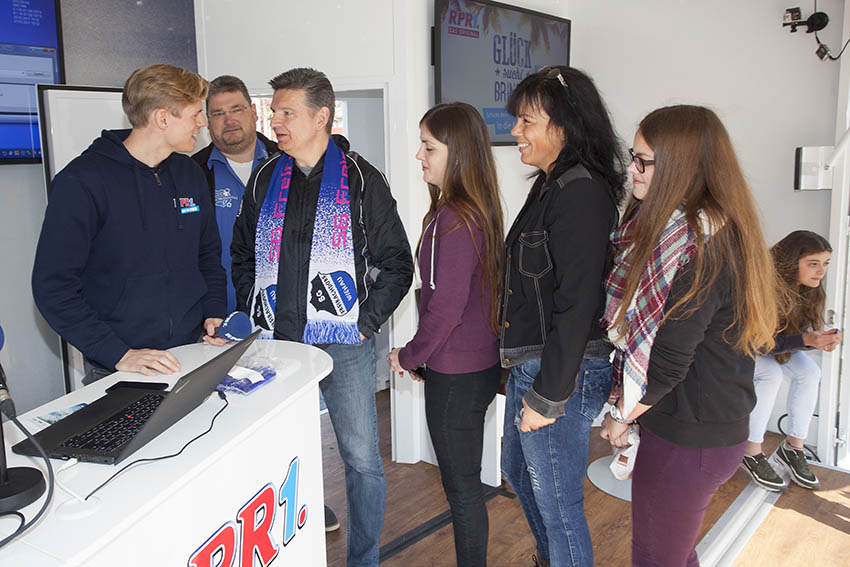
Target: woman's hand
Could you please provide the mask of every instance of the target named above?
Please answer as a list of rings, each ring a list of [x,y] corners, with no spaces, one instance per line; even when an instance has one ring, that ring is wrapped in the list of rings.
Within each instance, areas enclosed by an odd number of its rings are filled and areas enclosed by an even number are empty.
[[[391,371],[396,372],[402,375],[405,371],[401,366],[399,360],[399,353],[402,348],[398,347],[391,350],[387,355],[386,359]]]
[[[841,342],[843,335],[838,329],[831,329],[826,331],[810,331],[803,334],[803,343],[807,346],[830,352],[834,350]]]
[[[552,424],[557,420],[553,418],[546,418],[528,406],[523,398],[522,403],[523,407],[521,411],[521,418],[520,430],[527,433],[544,427]]]
[[[396,372],[402,377],[406,370],[400,365],[399,358],[399,353],[401,349],[397,347],[391,350],[386,359],[391,371]],[[413,381],[424,382],[424,378],[410,371],[406,371]]]
[[[612,446],[619,447],[617,448],[630,446],[628,439],[629,429],[629,425],[618,423],[611,418],[610,414],[606,414],[601,429],[600,436],[605,439],[609,440]]]

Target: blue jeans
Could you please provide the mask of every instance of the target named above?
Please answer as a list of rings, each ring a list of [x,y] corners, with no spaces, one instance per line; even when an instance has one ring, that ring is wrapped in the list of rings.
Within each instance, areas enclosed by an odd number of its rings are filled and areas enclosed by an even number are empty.
[[[333,425],[345,471],[348,519],[347,567],[377,567],[379,559],[379,542],[385,509],[386,491],[385,478],[378,443],[377,414],[375,402],[375,372],[376,358],[373,337],[357,345],[328,345],[323,348],[333,359],[334,367],[332,372],[319,383]]]
[[[608,359],[584,359],[578,373],[576,390],[566,403],[563,415],[549,426],[527,433],[520,432],[522,399],[540,370],[540,359],[534,359],[512,369],[507,385],[501,468],[504,475],[518,496],[531,530],[536,540],[538,554],[550,560],[552,567],[575,566],[593,566],[593,550],[588,527],[584,512],[583,489],[588,457],[589,437],[592,422],[601,410],[610,392],[613,371]]]

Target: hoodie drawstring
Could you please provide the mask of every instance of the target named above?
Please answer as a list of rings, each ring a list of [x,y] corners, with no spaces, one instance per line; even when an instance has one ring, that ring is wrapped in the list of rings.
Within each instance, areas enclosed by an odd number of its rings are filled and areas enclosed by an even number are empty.
[[[431,241],[432,246],[431,250],[430,265],[430,278],[429,285],[431,290],[435,290],[434,271],[435,243],[435,237],[437,230],[437,222],[439,214],[437,212],[431,224],[433,224],[433,229]]]
[[[171,183],[170,183],[174,205],[174,209],[177,220],[177,230],[184,230],[183,217],[181,211],[182,208],[179,202],[179,197],[178,197],[176,184],[169,170],[168,174],[171,179]],[[167,168],[159,168],[159,176],[163,175],[166,171]]]
[[[147,232],[148,226],[144,203],[143,187],[140,168],[138,165],[134,164],[133,168],[136,186],[136,191],[143,230]]]

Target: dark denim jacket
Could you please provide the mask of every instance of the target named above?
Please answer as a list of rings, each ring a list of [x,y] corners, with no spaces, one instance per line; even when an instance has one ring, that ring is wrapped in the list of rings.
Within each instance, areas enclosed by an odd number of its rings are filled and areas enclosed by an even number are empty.
[[[526,404],[547,418],[563,415],[563,406],[575,389],[576,376],[583,357],[598,358],[607,356],[611,349],[603,342],[599,322],[604,306],[603,280],[611,266],[609,235],[617,221],[617,210],[603,181],[592,176],[586,168],[577,164],[556,179],[548,181],[541,175],[536,181],[506,240],[504,293],[501,311],[500,355],[503,367],[512,367],[535,358],[541,358],[541,370],[525,397]]]

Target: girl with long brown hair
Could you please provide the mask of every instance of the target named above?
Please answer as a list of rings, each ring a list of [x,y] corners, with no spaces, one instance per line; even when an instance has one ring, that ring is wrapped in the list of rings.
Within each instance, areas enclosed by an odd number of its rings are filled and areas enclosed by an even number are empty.
[[[607,303],[603,321],[616,348],[614,377],[623,381],[623,392],[636,388],[640,394],[634,407],[626,407],[621,397],[604,421],[602,435],[616,446],[628,445],[629,425],[640,422],[640,441],[632,482],[633,565],[698,566],[694,545],[706,508],[714,493],[736,470],[745,451],[749,414],[755,403],[752,375],[755,356],[773,348],[777,317],[775,276],[769,252],[764,242],[756,209],[725,128],[711,109],[694,106],[671,106],[654,111],[641,121],[632,150],[633,195],[622,225],[611,236],[619,252],[606,283]]]
[[[501,378],[496,328],[502,273],[503,220],[497,178],[487,127],[477,110],[465,103],[439,104],[428,111],[420,122],[420,149],[416,156],[420,160],[431,198],[429,212],[425,215],[417,253],[422,283],[417,334],[402,348],[393,349],[387,358],[392,370],[401,373],[408,371],[413,379],[425,381],[426,418],[452,516],[458,566],[485,566],[489,525],[480,479],[485,414],[496,393]]]
[[[772,248],[773,258],[785,293],[776,346],[769,356],[758,356],[755,363],[754,380],[757,402],[750,416],[747,449],[741,467],[757,484],[770,491],[780,491],[788,485],[775,471],[763,453],[762,446],[764,435],[784,374],[788,374],[791,380],[787,401],[789,428],[784,441],[777,450],[776,459],[788,470],[793,481],[804,488],[815,489],[819,487],[819,481],[807,464],[804,452],[804,442],[808,434],[809,424],[817,403],[820,367],[800,349],[813,348],[831,351],[841,342],[842,334],[836,329],[822,330],[826,296],[822,284],[831,255],[832,250],[827,240],[812,231],[798,230],[787,235]]]

